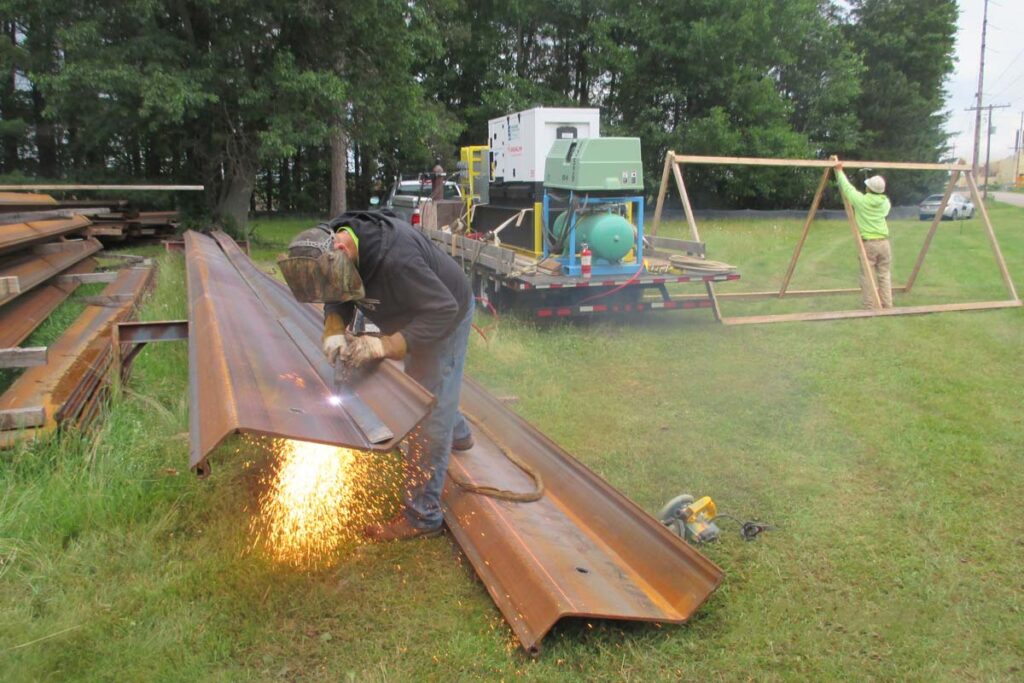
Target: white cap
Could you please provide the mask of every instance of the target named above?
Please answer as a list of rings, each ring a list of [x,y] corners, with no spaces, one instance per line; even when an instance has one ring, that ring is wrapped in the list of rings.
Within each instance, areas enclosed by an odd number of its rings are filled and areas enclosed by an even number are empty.
[[[876,194],[883,194],[885,191],[885,179],[879,175],[875,175],[865,180],[865,185],[867,189]]]

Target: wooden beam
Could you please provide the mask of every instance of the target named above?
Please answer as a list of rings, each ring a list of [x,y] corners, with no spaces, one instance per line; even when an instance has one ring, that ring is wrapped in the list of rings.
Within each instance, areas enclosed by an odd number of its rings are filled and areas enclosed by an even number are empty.
[[[689,227],[693,241],[701,242],[699,232],[685,185],[679,163],[675,162],[670,165],[673,173]],[[710,300],[713,314],[717,321],[722,321],[722,315],[719,303],[716,294],[715,288],[712,282],[706,280],[705,285],[708,299]]]
[[[1020,299],[1012,279],[1009,274],[1006,264],[988,214],[986,206],[979,191],[972,173],[966,174],[968,184],[977,207],[980,213],[984,227],[996,260],[1002,278],[1011,298],[1019,301]]]
[[[960,175],[960,171],[954,171],[951,176],[942,199],[934,217],[910,275],[909,276],[905,286],[905,291],[910,293],[928,252],[933,239],[939,225],[943,217],[944,211],[955,187],[956,182]]]
[[[0,279],[0,296],[5,296],[13,294],[19,294],[21,291],[19,278],[16,276],[2,276]]]
[[[7,430],[34,427],[38,427],[45,424],[45,409],[40,406],[36,407],[7,409],[0,410],[0,430]]]
[[[1024,304],[1019,300],[982,302],[928,305],[907,307],[896,307],[885,309],[864,309],[823,312],[813,312],[752,316],[726,317],[721,321],[726,325],[764,324],[769,323],[820,321],[924,314],[946,312],[1019,308]]]
[[[859,287],[855,288],[842,288],[799,290],[787,290],[786,298],[806,298],[824,296],[859,294],[863,291]],[[769,290],[767,291],[727,292],[716,293],[719,299],[735,299],[739,300],[746,299],[754,300],[761,299],[778,299],[778,290]],[[675,299],[703,299],[707,297],[695,294],[675,295]],[[902,293],[905,289],[901,286],[892,288],[895,293]]]
[[[706,256],[706,246],[703,242],[673,238],[644,235],[646,239],[649,236],[652,247],[656,249],[669,249],[702,256]]]
[[[100,185],[78,184],[21,184],[19,185],[0,185],[0,191],[17,191],[21,190],[50,191],[163,191],[204,191],[204,185]]]
[[[777,296],[781,298],[785,295],[793,275],[800,255],[805,242],[808,236],[811,225],[816,215],[824,192],[827,186],[828,180],[833,169],[827,167],[823,172],[822,177],[812,202],[811,206],[804,224],[801,236],[795,248]]]
[[[665,158],[662,176],[658,194],[654,216],[650,233],[651,236],[656,236],[661,220],[664,204],[666,199],[670,170],[670,166],[674,166],[675,162],[675,155],[674,151],[667,151]]]
[[[835,167],[836,162],[829,160],[815,160],[771,158],[718,156],[675,155],[675,163],[734,165],[821,168]],[[842,164],[847,168],[895,169],[910,170],[927,170],[964,171],[970,170],[970,166],[964,164],[870,161],[851,161],[843,160]]]
[[[455,257],[470,260],[492,268],[504,275],[515,271],[515,252],[510,249],[489,244],[478,240],[474,240],[439,230],[423,230],[429,238],[444,247],[445,251]]]
[[[85,284],[106,283],[113,282],[117,277],[117,273],[113,271],[105,272],[81,273],[59,275],[53,280],[58,284]]]
[[[47,361],[47,347],[16,347],[12,348],[0,349],[0,368],[21,368],[45,365]]]

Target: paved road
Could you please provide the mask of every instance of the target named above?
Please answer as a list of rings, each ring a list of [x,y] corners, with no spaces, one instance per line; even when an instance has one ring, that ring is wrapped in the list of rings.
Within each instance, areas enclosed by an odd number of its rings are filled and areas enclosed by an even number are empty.
[[[1008,192],[989,192],[996,200],[1024,208],[1024,194]]]

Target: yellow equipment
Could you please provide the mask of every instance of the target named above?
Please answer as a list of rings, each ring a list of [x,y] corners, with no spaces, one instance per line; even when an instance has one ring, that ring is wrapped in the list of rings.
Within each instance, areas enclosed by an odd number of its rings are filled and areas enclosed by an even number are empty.
[[[713,521],[717,515],[717,509],[715,503],[708,495],[696,500],[692,495],[684,494],[672,499],[664,506],[659,515],[661,522],[676,534],[693,543],[702,543],[717,540],[720,534],[719,528]]]
[[[459,166],[462,171],[459,176],[459,183],[461,187],[463,200],[465,204],[465,214],[467,218],[467,228],[472,229],[472,219],[474,205],[488,202],[488,194],[490,174],[489,164],[490,148],[485,146],[469,146],[460,148],[460,162]]]

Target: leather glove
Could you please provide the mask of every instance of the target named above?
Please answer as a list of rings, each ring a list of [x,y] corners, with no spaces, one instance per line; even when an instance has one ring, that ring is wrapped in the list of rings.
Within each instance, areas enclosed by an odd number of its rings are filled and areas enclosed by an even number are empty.
[[[323,350],[325,355],[330,363],[334,364],[345,349],[347,345],[347,340],[344,333],[345,325],[340,313],[336,312],[327,312],[325,316],[324,329],[322,337]]]
[[[325,337],[323,341],[323,351],[329,362],[333,365],[346,351],[348,344],[344,334],[338,334]]]
[[[405,340],[401,333],[380,337],[368,335],[349,338],[346,348],[340,354],[341,362],[350,368],[356,368],[381,359],[387,358],[397,360],[404,358],[407,349]]]

